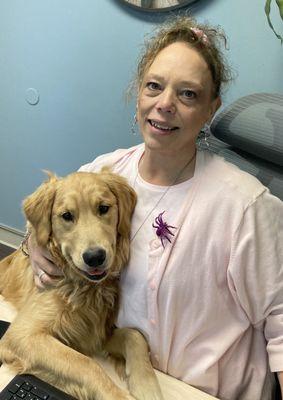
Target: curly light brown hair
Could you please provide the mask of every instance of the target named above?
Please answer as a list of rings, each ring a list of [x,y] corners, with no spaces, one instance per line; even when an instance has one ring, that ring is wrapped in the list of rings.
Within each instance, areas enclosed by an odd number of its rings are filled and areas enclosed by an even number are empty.
[[[176,42],[184,42],[197,51],[205,60],[210,70],[213,82],[213,97],[216,98],[221,94],[223,85],[232,80],[232,72],[220,49],[222,42],[227,49],[227,40],[223,31],[218,27],[211,27],[207,24],[198,24],[194,18],[187,16],[177,16],[164,23],[154,31],[150,36],[145,38],[144,45],[138,63],[136,74],[130,88],[133,89],[138,93],[146,73],[160,51],[169,45]]]

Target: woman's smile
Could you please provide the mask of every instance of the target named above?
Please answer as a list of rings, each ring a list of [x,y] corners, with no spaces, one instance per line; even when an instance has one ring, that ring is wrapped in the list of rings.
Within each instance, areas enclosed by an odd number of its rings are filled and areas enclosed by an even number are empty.
[[[179,129],[178,127],[164,121],[157,120],[153,119],[148,119],[148,122],[152,129],[152,133],[154,134],[165,135],[169,135],[178,130]]]

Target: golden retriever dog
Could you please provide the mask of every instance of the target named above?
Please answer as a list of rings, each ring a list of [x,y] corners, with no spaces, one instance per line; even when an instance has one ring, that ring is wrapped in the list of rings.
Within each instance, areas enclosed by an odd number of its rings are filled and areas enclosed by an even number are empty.
[[[136,195],[124,179],[104,169],[100,173],[91,173],[79,172],[71,174],[64,178],[58,178],[51,174],[48,181],[44,182],[34,193],[25,199],[23,208],[32,233],[39,246],[47,247],[55,263],[63,270],[63,276],[56,285],[45,290],[41,290],[36,287],[29,258],[20,249],[4,259],[0,264],[0,291],[6,300],[12,303],[19,312],[0,342],[0,359],[9,365],[15,372],[33,374],[79,399],[89,400],[162,399],[162,395],[153,369],[150,362],[147,344],[139,332],[129,328],[119,329],[114,327],[119,303],[119,276],[129,257],[129,241],[131,217],[136,203]],[[109,354],[123,360],[130,394],[117,386],[95,360],[96,354]]]

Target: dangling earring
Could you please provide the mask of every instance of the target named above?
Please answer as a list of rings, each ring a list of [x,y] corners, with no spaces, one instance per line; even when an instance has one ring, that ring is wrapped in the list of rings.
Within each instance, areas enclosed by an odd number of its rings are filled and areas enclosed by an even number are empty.
[[[201,130],[197,138],[196,143],[198,149],[201,150],[207,149],[210,147],[209,140],[208,140],[210,136],[210,127],[208,123],[207,122]]]
[[[134,136],[138,135],[137,134],[135,129],[137,122],[137,118],[136,114],[134,114],[133,123],[132,121],[131,130],[131,134]]]

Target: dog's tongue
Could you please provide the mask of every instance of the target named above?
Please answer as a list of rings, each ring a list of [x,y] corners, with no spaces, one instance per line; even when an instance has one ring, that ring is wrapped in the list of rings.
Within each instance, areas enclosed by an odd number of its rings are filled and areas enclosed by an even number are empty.
[[[88,271],[88,274],[92,276],[98,275],[102,275],[104,272],[104,270],[101,270],[97,268],[95,268],[90,271]]]

